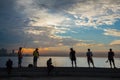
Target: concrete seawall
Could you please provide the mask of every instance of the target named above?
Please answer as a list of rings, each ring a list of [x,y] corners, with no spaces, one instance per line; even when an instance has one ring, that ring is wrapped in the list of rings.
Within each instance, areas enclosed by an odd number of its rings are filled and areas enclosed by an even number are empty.
[[[69,67],[56,67],[50,74],[49,76],[68,76],[66,77],[70,76],[75,77],[73,76],[80,77],[96,77],[111,78],[120,78],[120,69],[103,68],[91,68],[79,67],[75,68]],[[28,68],[25,67],[21,68],[13,68],[11,74],[8,74],[5,68],[0,68],[0,75],[1,79],[3,77],[43,77],[48,76],[47,72],[47,68],[43,67],[33,68]]]

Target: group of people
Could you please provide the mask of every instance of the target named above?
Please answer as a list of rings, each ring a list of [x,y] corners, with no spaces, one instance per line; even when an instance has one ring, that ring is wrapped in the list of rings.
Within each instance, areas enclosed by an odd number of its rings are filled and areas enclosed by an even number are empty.
[[[39,52],[37,47],[33,52],[33,57],[34,55],[33,60],[33,66],[36,67],[37,67],[37,60],[39,57]],[[18,67],[22,67],[21,66],[23,55],[22,56],[23,51],[22,53],[22,47],[20,47],[18,51]]]
[[[111,48],[110,50],[109,48],[108,56],[108,60],[105,62],[108,62],[109,60],[110,66],[112,69],[112,65],[113,63],[113,67],[116,68],[114,58],[114,53]],[[94,62],[92,57],[93,55],[92,51],[89,49],[88,50],[86,53],[88,65],[90,68],[90,62],[94,68],[95,67]],[[74,67],[73,64],[74,62],[75,66],[76,68],[77,66],[76,59],[76,55],[74,54],[76,54],[75,50],[72,49],[74,48],[70,48],[70,56],[72,67]]]
[[[39,52],[37,47],[33,52],[33,65],[29,64],[29,67],[37,67],[37,61],[39,57]],[[20,47],[18,51],[18,67],[21,68],[22,66],[21,67],[22,62],[23,54],[22,56],[23,51],[22,53],[22,47]],[[8,61],[6,63],[7,70],[8,74],[11,73],[12,65],[13,65],[13,61],[10,59],[8,59]],[[50,73],[50,72],[54,67],[52,64],[52,58],[50,58],[48,59],[46,65],[47,63],[48,73]]]
[[[70,48],[70,53],[69,54],[72,66],[73,68],[74,66],[77,67],[76,58],[76,51],[72,48]],[[105,62],[108,62],[109,60],[110,66],[112,69],[112,64],[113,62],[113,67],[116,68],[115,65],[114,57],[114,53],[111,48],[108,53],[108,60]],[[93,54],[91,50],[89,48],[88,51],[86,53],[88,65],[90,68],[90,62],[94,68],[95,67],[94,62],[92,58]],[[39,57],[39,52],[37,47],[33,52],[33,67],[37,67],[37,61]],[[21,66],[23,55],[22,56],[23,51],[22,53],[22,47],[20,47],[18,51],[18,65],[19,69]],[[55,67],[52,65],[52,58],[50,58],[48,59],[46,65],[47,63],[48,73]],[[6,63],[7,69],[9,74],[11,72],[12,64],[13,64],[12,60],[8,59],[8,61]]]

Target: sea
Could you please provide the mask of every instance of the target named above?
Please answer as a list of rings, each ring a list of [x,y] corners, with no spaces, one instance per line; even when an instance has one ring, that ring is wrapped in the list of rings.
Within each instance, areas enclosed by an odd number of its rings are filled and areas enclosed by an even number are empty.
[[[71,61],[69,57],[61,57],[47,56],[48,57],[44,56],[40,56],[38,59],[37,66],[40,67],[46,67],[46,63],[49,58],[52,58],[52,64],[56,67],[71,67],[72,65],[71,66]],[[107,61],[107,58],[101,57],[94,57],[93,59],[95,66],[95,67],[102,68],[109,68],[110,67],[109,62],[105,62]],[[7,67],[5,65],[7,60],[10,59],[13,61],[13,67],[18,67],[18,58],[14,56],[15,57],[0,57],[0,68],[2,68]],[[85,57],[77,57],[77,61],[76,59],[77,63],[77,67],[88,67],[87,58]],[[29,56],[25,56],[24,58],[23,56],[22,63],[22,67],[28,67],[29,64],[33,64],[33,57],[31,56],[27,57]],[[120,58],[115,58],[115,63],[117,68],[120,68]],[[92,67],[92,64],[91,65]]]

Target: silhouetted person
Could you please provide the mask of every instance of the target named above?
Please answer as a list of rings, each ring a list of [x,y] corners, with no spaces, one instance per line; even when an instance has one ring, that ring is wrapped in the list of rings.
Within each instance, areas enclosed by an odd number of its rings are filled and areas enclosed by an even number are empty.
[[[8,59],[7,63],[6,61],[6,66],[8,74],[12,73],[11,72],[13,63],[11,59]]]
[[[110,63],[110,67],[112,68],[112,62],[115,69],[116,67],[115,66],[114,57],[114,53],[111,48],[110,51],[108,53],[108,59]]]
[[[33,64],[28,64],[28,68],[32,68],[33,66]]]
[[[18,67],[21,67],[22,59],[23,55],[22,57],[22,47],[19,47],[18,54]]]
[[[39,52],[37,47],[33,53],[33,63],[34,67],[37,67],[37,60],[39,57]]]
[[[48,74],[49,76],[49,74],[54,68],[54,66],[52,64],[52,58],[50,58],[47,60],[47,64]]]
[[[90,50],[89,48],[87,53],[86,53],[88,65],[90,68],[90,64],[91,62],[94,68],[94,63],[92,58],[93,54]]]
[[[75,67],[77,67],[76,61],[76,57],[75,54],[76,54],[75,50],[72,49],[74,48],[70,48],[70,55],[69,53],[70,57],[72,66],[73,68],[73,63],[75,63]]]

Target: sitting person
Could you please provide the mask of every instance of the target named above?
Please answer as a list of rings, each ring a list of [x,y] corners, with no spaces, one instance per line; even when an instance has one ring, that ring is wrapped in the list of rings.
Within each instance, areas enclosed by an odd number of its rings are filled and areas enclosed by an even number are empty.
[[[48,75],[54,68],[54,66],[52,64],[52,59],[50,57],[47,61],[47,63]]]
[[[33,64],[28,64],[28,68],[32,68],[33,66]]]
[[[6,66],[8,74],[12,73],[11,72],[13,63],[11,59],[8,59],[7,63],[6,61]]]

